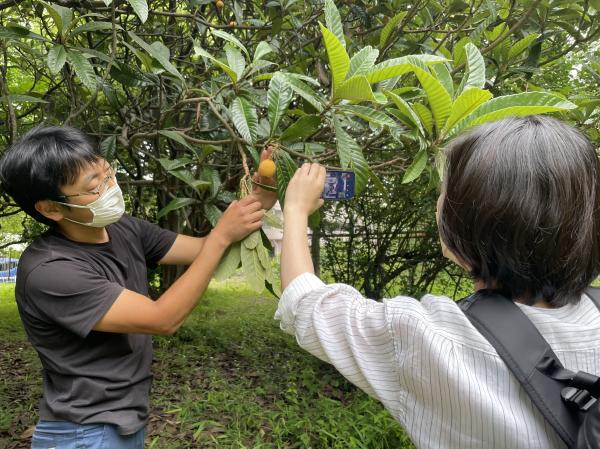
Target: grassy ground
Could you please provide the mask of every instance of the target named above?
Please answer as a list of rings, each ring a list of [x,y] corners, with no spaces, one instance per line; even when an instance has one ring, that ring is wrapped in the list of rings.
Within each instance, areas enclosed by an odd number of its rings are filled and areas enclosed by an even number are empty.
[[[151,413],[146,447],[156,449],[215,448],[412,448],[400,427],[380,405],[352,386],[332,368],[299,349],[293,337],[282,333],[273,319],[276,303],[274,298],[248,291],[242,283],[214,284],[186,324],[174,337],[155,337],[154,381]],[[15,305],[12,285],[0,285],[0,449],[28,448],[30,434],[37,417],[37,399],[41,391],[38,361],[24,335]]]

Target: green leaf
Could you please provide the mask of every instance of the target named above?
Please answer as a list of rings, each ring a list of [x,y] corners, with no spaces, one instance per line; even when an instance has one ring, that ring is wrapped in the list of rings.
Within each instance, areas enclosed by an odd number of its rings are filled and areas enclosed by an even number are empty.
[[[380,39],[379,48],[383,49],[389,38],[392,32],[398,23],[403,20],[406,15],[407,15],[408,11],[402,11],[389,20],[382,30],[380,35]]]
[[[247,249],[251,250],[255,249],[261,240],[261,237],[260,230],[257,230],[245,237],[242,241],[243,247],[244,245]]]
[[[159,211],[157,215],[157,219],[158,219],[166,215],[170,212],[190,205],[198,202],[198,200],[191,198],[175,198],[166,206]]]
[[[467,43],[464,48],[466,54],[467,68],[462,85],[464,89],[471,87],[483,88],[486,80],[485,65],[483,57],[475,45],[471,43]]]
[[[492,92],[475,87],[469,87],[463,91],[455,101],[452,107],[452,111],[444,127],[443,132],[445,133],[449,130],[459,121],[463,119],[476,109],[476,108],[493,97]]]
[[[343,47],[345,48],[346,46],[342,22],[339,12],[333,0],[325,0],[325,16],[326,26],[335,36]]]
[[[273,136],[277,129],[281,119],[285,114],[292,98],[292,91],[284,79],[280,74],[276,74],[270,81],[267,97],[268,103],[268,114],[270,126],[270,135]]]
[[[211,188],[212,184],[211,182],[199,180],[195,178],[189,170],[183,169],[177,169],[175,170],[169,170],[170,174],[179,179],[191,187],[195,190],[200,191],[206,190]]]
[[[406,171],[404,175],[402,180],[402,184],[406,184],[411,182],[420,176],[424,170],[426,166],[428,157],[427,158],[427,153],[424,149],[419,151],[412,163]]]
[[[60,34],[64,35],[69,28],[72,22],[73,18],[73,12],[71,8],[69,8],[54,4],[45,2],[40,2],[45,6],[48,12],[51,16]]]
[[[334,34],[321,24],[320,26],[327,52],[329,64],[332,76],[334,98],[337,89],[339,88],[345,79],[350,66],[350,59],[345,49],[345,48]]]
[[[82,82],[88,89],[92,90],[96,90],[97,86],[97,81],[95,73],[91,64],[81,53],[74,51],[68,51],[67,54],[67,58],[71,64],[77,75]]]
[[[113,25],[111,22],[97,21],[91,21],[86,23],[75,28],[70,34],[74,36],[78,34],[88,32],[92,32],[106,30],[112,30]],[[118,30],[122,30],[121,26],[115,23],[115,28]]]
[[[426,93],[431,110],[435,119],[436,131],[439,135],[450,113],[452,106],[452,99],[449,93],[437,79],[427,71],[419,68],[415,68],[415,73]]]
[[[178,78],[183,81],[183,79],[181,75],[175,67],[170,63],[168,52],[167,54],[163,51],[166,47],[162,44],[159,46],[154,46],[148,44],[134,33],[129,30],[128,34],[134,42],[135,42],[159,63],[165,70]]]
[[[226,64],[219,60],[203,49],[199,46],[195,44],[194,50],[196,54],[203,57],[208,59],[224,71],[230,78],[234,84],[238,82],[238,77],[236,73]]]
[[[230,111],[234,125],[244,140],[249,143],[254,144],[257,136],[258,120],[257,114],[255,109],[247,100],[242,97],[237,97],[233,100]]]
[[[396,77],[412,71],[416,68],[427,70],[428,65],[443,63],[447,59],[433,55],[410,55],[404,57],[387,60],[376,65],[366,76],[369,83],[372,84],[388,79]]]
[[[351,78],[340,85],[338,89],[334,91],[334,95],[333,100],[338,100],[343,99],[355,101],[369,101],[376,102],[377,100],[374,96],[367,77],[360,75]]]
[[[376,60],[379,55],[379,51],[376,49],[374,49],[370,46],[366,46],[358,52],[351,58],[350,63],[349,69],[347,74],[347,78],[350,78],[356,75],[365,75],[370,72],[373,67]]]
[[[241,79],[243,74],[246,67],[246,62],[243,56],[240,51],[233,47],[228,44],[225,49],[228,64],[231,68],[236,74],[238,80]]]
[[[510,116],[523,116],[576,109],[578,107],[569,101],[555,95],[543,92],[527,92],[523,93],[494,98],[484,103],[476,109],[469,115],[458,123],[450,132],[449,137],[453,136],[466,128],[490,121],[497,120]]]
[[[431,66],[430,70],[442,85],[448,93],[452,96],[454,95],[454,85],[452,77],[446,65],[447,64],[437,64],[432,66]]]
[[[164,169],[168,171],[172,171],[180,168],[191,163],[193,159],[187,158],[181,158],[173,159],[163,158],[159,158],[158,161]]]
[[[221,210],[216,206],[213,204],[205,204],[204,207],[204,211],[205,215],[213,227],[217,224],[222,214]]]
[[[25,38],[48,42],[48,39],[36,33],[32,32],[28,29],[19,25],[12,24],[5,27],[0,25],[0,39],[20,40]]]
[[[385,95],[392,100],[398,109],[413,127],[418,129],[424,136],[425,132],[419,117],[410,106],[407,102],[398,95],[392,92],[388,91],[384,91]]]
[[[241,243],[237,242],[229,247],[222,258],[219,265],[215,271],[213,277],[218,281],[223,281],[231,277],[236,271],[240,265],[241,261]]]
[[[249,284],[255,291],[260,292],[264,291],[264,284],[266,276],[265,274],[265,270],[261,264],[257,251],[253,250],[250,250],[243,245],[241,245],[241,256],[242,268],[246,279]]]
[[[101,141],[100,148],[102,155],[106,160],[111,161],[114,159],[116,152],[116,135],[112,135]]]
[[[357,194],[361,193],[366,186],[370,175],[370,170],[364,156],[361,148],[358,144],[344,129],[339,119],[334,116],[333,120],[336,137],[336,147],[342,168],[354,171],[355,175],[355,190]]]
[[[57,44],[52,47],[48,53],[47,60],[48,65],[51,73],[56,74],[61,70],[65,63],[67,58],[67,53],[63,45]]]
[[[321,118],[317,115],[306,115],[301,117],[284,131],[280,136],[280,140],[286,142],[292,142],[303,139],[312,135],[319,127],[321,123]]]
[[[512,45],[509,51],[508,58],[512,59],[520,54],[530,47],[530,45],[541,35],[538,33],[531,33],[518,41]]]
[[[149,10],[148,5],[146,0],[127,0],[142,23],[145,23],[148,17],[148,12]]]
[[[213,29],[212,32],[213,35],[221,38],[227,41],[244,52],[249,59],[251,58],[247,49],[237,38],[226,32],[218,29]]]
[[[351,114],[361,118],[380,127],[396,127],[396,122],[384,113],[366,106],[354,105],[344,105],[336,107],[336,110],[342,112]]]
[[[280,72],[281,77],[294,92],[299,95],[305,100],[313,106],[317,111],[322,112],[324,108],[324,105],[320,95],[317,94],[308,84],[304,83],[300,77],[296,74]]]
[[[263,58],[268,54],[273,52],[273,48],[266,41],[263,41],[259,42],[255,49],[254,54],[253,62],[255,62],[262,59]]]
[[[278,194],[278,198],[283,210],[285,201],[285,196],[288,184],[294,175],[298,167],[294,161],[286,151],[277,151],[274,155],[274,159],[276,163],[276,177]]]
[[[185,138],[182,132],[173,130],[159,130],[158,133],[166,137],[179,143],[192,151],[194,151],[194,149],[188,142]]]
[[[413,104],[413,109],[419,117],[422,124],[425,129],[429,135],[433,135],[433,116],[431,112],[427,107],[420,103]]]

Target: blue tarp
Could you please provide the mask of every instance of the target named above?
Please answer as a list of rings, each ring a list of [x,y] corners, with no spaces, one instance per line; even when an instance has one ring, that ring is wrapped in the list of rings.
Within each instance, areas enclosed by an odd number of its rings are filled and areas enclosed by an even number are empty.
[[[16,282],[17,267],[18,259],[14,258],[10,258],[0,257],[0,274],[0,283]]]

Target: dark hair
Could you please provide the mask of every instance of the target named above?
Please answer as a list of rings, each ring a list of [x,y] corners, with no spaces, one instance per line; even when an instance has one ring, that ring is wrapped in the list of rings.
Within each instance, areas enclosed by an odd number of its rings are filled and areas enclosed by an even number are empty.
[[[583,291],[600,273],[600,167],[597,155],[589,141],[579,131],[553,118],[542,116],[529,116],[520,118],[509,118],[480,126],[451,142],[448,149],[439,216],[440,237],[447,247],[470,268],[473,277],[499,289],[506,296],[531,304],[542,298],[555,307],[578,302]]]
[[[41,125],[31,130],[9,148],[0,162],[0,182],[3,188],[26,213],[38,221],[53,226],[55,222],[45,217],[35,210],[36,201],[44,200],[65,201],[61,188],[65,185],[74,183],[83,167],[98,160],[102,155],[97,148],[84,133],[74,128],[63,126],[45,126]]]

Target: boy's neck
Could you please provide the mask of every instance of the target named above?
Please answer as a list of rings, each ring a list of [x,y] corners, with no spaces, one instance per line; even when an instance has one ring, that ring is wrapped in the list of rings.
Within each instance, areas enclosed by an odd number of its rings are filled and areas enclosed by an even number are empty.
[[[63,220],[57,224],[57,230],[68,239],[74,242],[96,244],[107,243],[110,239],[105,227],[100,227],[102,228],[81,225],[76,223],[73,223]]]
[[[523,304],[530,305],[534,307],[549,309],[555,308],[545,301],[541,300],[533,304],[529,304],[525,301],[519,298],[515,298],[514,301]],[[483,281],[479,280],[474,280],[474,290],[476,291],[488,288],[494,288],[494,286],[487,286]]]

